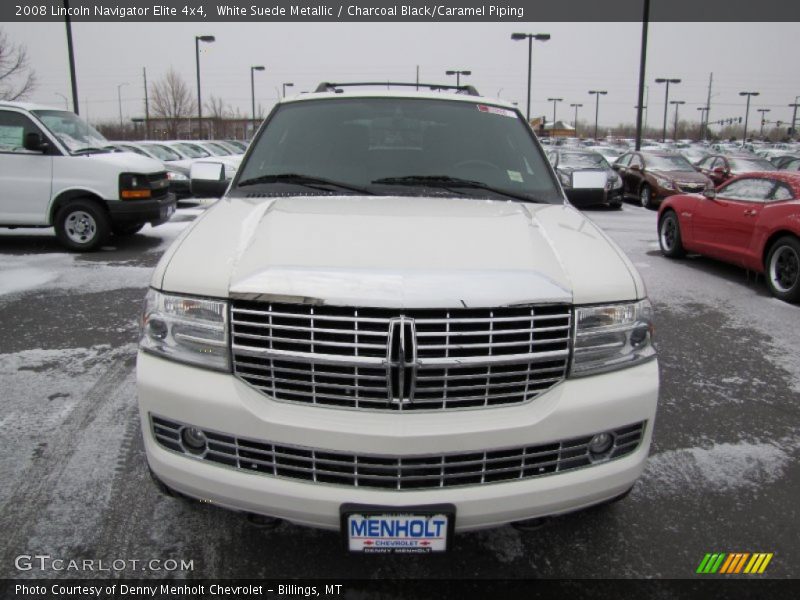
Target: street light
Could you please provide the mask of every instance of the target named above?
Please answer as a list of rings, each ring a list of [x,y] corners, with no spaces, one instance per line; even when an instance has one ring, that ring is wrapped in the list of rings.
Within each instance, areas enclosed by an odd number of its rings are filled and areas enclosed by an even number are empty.
[[[673,137],[674,141],[677,141],[677,137],[678,115],[678,109],[680,105],[685,104],[685,101],[670,101],[670,105],[671,104],[675,105],[675,111],[674,132]]]
[[[657,83],[666,83],[665,95],[664,116],[663,123],[662,142],[666,141],[667,113],[669,101],[669,87],[671,83],[676,84],[681,83],[681,79],[673,78],[658,78],[654,80]]]
[[[596,113],[594,133],[594,139],[597,140],[598,129],[599,107],[599,99],[600,95],[606,95],[608,91],[602,90],[590,90],[588,93],[592,95],[595,95],[596,99]]]
[[[548,98],[547,101],[549,102],[553,102],[553,128],[555,127],[556,117],[556,109],[557,103],[563,101],[563,98]]]
[[[460,75],[468,76],[472,74],[470,70],[447,70],[445,74],[449,76],[456,75],[457,79],[457,87],[460,87]]]
[[[123,126],[122,116],[121,97],[121,87],[122,87],[129,84],[126,82],[122,83],[117,86],[118,90],[118,96],[119,116],[120,128],[124,127]]]
[[[701,127],[701,140],[705,141],[706,137],[707,127],[707,111],[710,109],[706,106],[700,106],[702,107],[697,107],[697,111],[701,111],[701,117],[700,115],[701,121],[700,125]]]
[[[797,109],[800,105],[797,101],[797,96],[794,103],[787,105],[793,108],[793,114],[792,118],[790,135],[796,135],[796,128],[795,126],[797,114]]]
[[[289,87],[293,87],[294,85],[293,83],[289,82],[282,84],[282,97],[285,98],[286,94],[286,88]]]
[[[743,148],[747,138],[747,130],[748,124],[749,110],[750,100],[752,96],[757,96],[761,94],[758,92],[753,92],[743,91],[738,93],[741,96],[747,96],[746,111],[744,129],[742,140],[742,146]]]
[[[253,130],[255,131],[256,120],[255,111],[255,105],[254,82],[254,71],[264,71],[266,67],[262,66],[250,66],[251,84],[251,98],[252,118]]]
[[[763,137],[763,133],[765,122],[765,113],[772,111],[770,110],[772,109],[767,109],[761,108],[763,109],[756,109],[758,110],[756,111],[761,113],[761,122],[760,133],[760,137]]]
[[[195,36],[196,50],[196,68],[197,90],[198,112],[198,139],[202,139],[202,112],[201,89],[200,76],[199,53],[199,43],[201,42],[210,43],[215,41],[215,37],[211,35],[206,35],[202,36]]]
[[[532,44],[533,40],[542,41],[548,41],[551,37],[550,33],[539,34],[513,33],[510,38],[515,41],[528,40],[529,57],[528,64],[528,88],[527,101],[526,118],[530,123],[531,91],[532,67]]]
[[[575,109],[574,127],[575,129],[575,136],[578,137],[577,123],[578,117],[578,108],[582,107],[584,105],[580,103],[573,103],[569,105]]]

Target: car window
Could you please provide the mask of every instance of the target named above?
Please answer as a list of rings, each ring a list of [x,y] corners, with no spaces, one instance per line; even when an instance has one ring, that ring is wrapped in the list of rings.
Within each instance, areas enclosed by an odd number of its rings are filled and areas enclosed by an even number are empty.
[[[754,157],[752,158],[744,158],[734,157],[729,159],[729,162],[733,170],[741,172],[754,171],[772,171],[777,168],[768,161]]]
[[[680,171],[694,171],[694,169],[685,157],[678,155],[665,156],[655,155],[648,155],[646,159],[647,170]]]
[[[636,166],[643,167],[643,163],[640,156],[638,155],[632,155],[631,158],[630,162],[630,166],[632,167]]]
[[[782,183],[778,182],[768,200],[775,201],[780,201],[789,200],[793,198],[793,194],[790,188],[786,185]]]
[[[782,166],[782,170],[800,170],[800,159],[794,159],[790,161],[789,161]]]
[[[139,148],[132,146],[124,144],[119,144],[118,147],[123,149],[123,150],[135,153],[144,156],[149,156],[146,152]]]
[[[735,181],[729,184],[719,191],[717,196],[722,198],[755,202],[763,202],[769,198],[774,186],[773,180],[758,178],[743,178]]]
[[[627,167],[631,159],[632,154],[625,154],[623,155],[617,159],[616,164],[621,165],[619,166]]]
[[[699,167],[707,169],[710,168],[713,161],[713,158],[709,157],[707,157],[702,159],[697,163],[698,168]]]
[[[41,154],[41,152],[33,152],[26,150],[23,146],[25,137],[29,132],[41,133],[40,129],[25,115],[11,111],[4,111],[0,110],[0,152],[4,153]]]
[[[37,110],[32,112],[39,118],[46,128],[66,146],[70,152],[74,153],[89,149],[103,148],[108,145],[108,140],[94,128],[75,114],[67,111],[53,110]]]
[[[525,121],[517,111],[485,104],[479,100],[468,102],[446,99],[379,97],[356,97],[305,101],[278,105],[252,145],[247,162],[242,166],[240,182],[284,174],[293,174],[326,179],[382,194],[392,185],[391,193],[425,194],[425,180],[448,178],[477,183],[491,188],[545,202],[562,203],[563,199],[545,155],[536,143]],[[486,197],[486,190],[461,188],[455,193]],[[397,179],[403,179],[407,185],[399,189]],[[449,193],[441,185],[441,193]]]

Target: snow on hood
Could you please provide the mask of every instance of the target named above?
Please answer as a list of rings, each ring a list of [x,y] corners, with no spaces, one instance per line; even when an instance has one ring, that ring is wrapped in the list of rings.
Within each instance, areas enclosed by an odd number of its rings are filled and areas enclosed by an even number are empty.
[[[240,297],[346,305],[406,307],[480,307],[549,302],[588,303],[636,299],[644,294],[641,282],[625,256],[594,224],[570,206],[454,198],[343,196],[321,196],[262,199],[225,198],[205,213],[163,258],[153,278],[153,285],[166,291],[216,297]]]
[[[76,155],[74,158],[85,158],[100,162],[113,167],[122,172],[151,173],[163,171],[165,170],[163,163],[154,159],[130,152],[112,152],[108,153],[89,153]]]

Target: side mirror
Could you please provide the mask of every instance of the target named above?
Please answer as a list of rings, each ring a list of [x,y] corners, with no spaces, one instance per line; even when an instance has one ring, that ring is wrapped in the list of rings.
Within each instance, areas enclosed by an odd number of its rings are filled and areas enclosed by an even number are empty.
[[[715,199],[716,197],[716,190],[712,188],[710,189],[704,190],[702,193],[703,196],[709,199]]]
[[[725,174],[726,170],[724,167],[715,167],[713,170],[714,173],[719,174]]]
[[[49,148],[49,144],[43,140],[41,135],[37,132],[28,132],[25,136],[23,143],[23,147],[27,150],[34,152],[46,152]]]
[[[190,188],[192,195],[202,197],[211,197],[218,198],[224,195],[229,183],[225,178],[225,169],[222,163],[206,161],[207,162],[197,162],[192,163],[190,170]]]

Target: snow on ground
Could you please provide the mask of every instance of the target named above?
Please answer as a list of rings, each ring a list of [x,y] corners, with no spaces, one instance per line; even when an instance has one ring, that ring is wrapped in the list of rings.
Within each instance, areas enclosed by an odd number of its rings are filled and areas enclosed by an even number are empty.
[[[755,490],[781,479],[787,467],[797,459],[795,455],[800,447],[800,437],[794,436],[772,442],[747,442],[714,444],[708,447],[683,448],[650,455],[645,472],[634,489],[633,497],[675,496],[690,493],[699,494],[742,491],[746,489]]]

